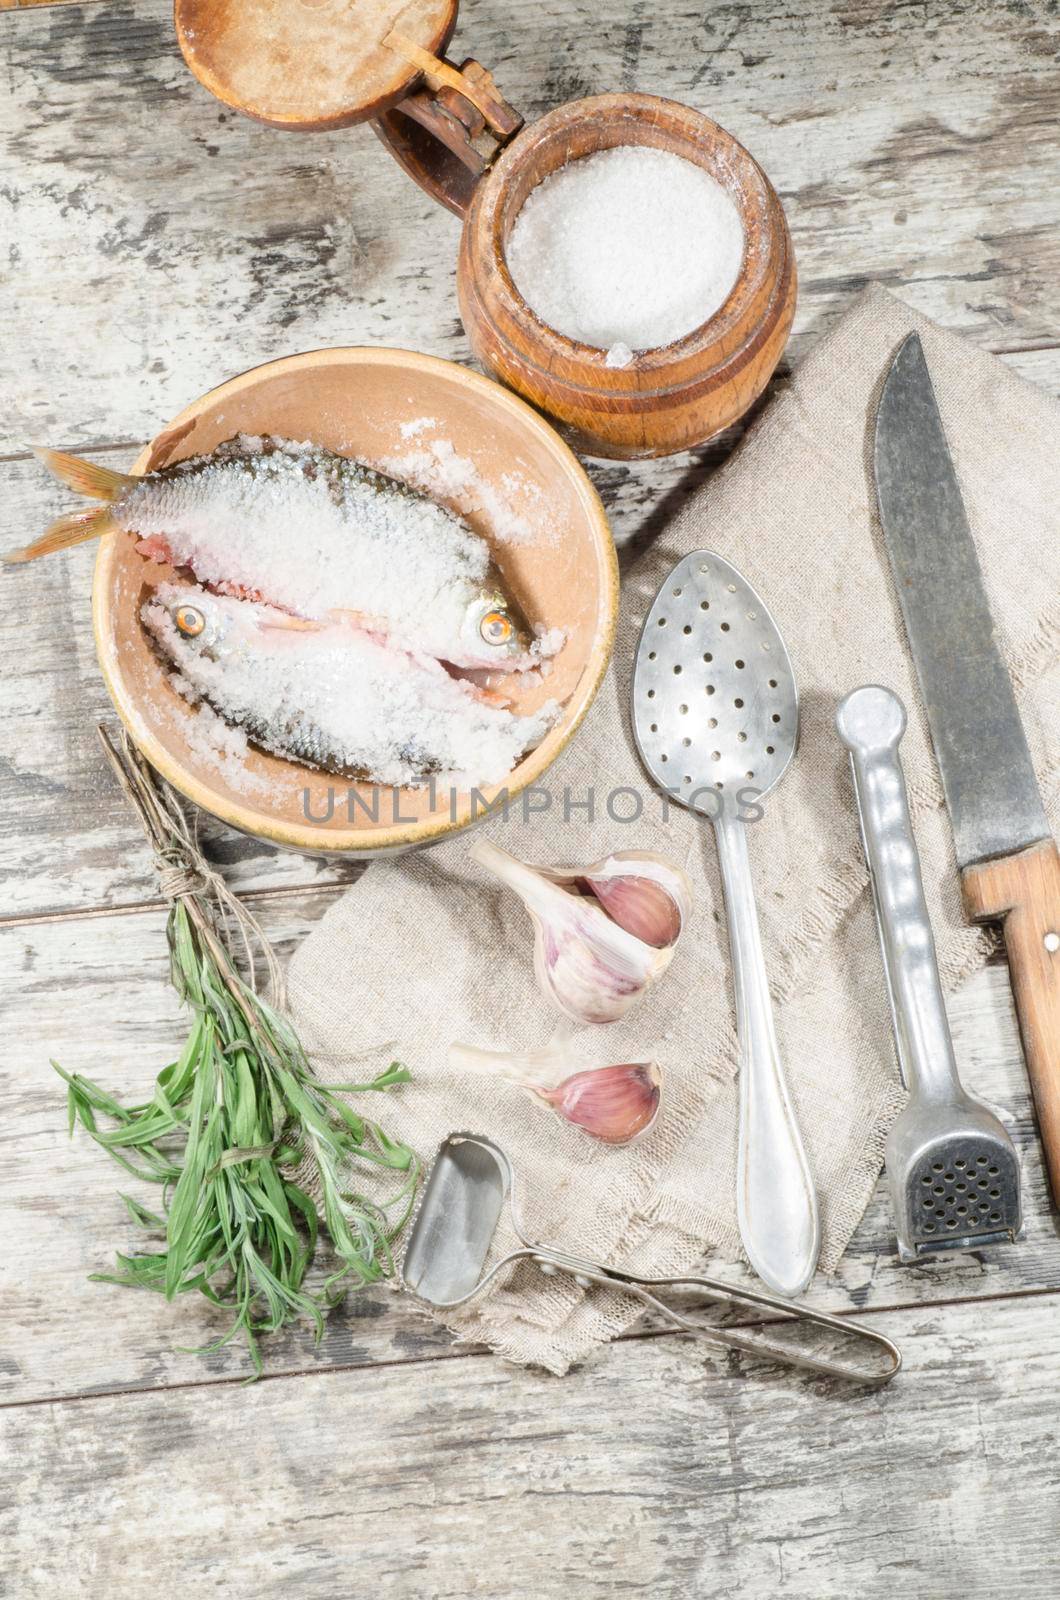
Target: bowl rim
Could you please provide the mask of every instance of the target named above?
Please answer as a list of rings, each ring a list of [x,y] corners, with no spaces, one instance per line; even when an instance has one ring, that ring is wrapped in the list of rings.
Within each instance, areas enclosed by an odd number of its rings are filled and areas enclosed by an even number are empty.
[[[94,569],[92,604],[94,645],[105,685],[123,727],[146,758],[172,786],[201,809],[234,828],[286,848],[314,855],[349,855],[370,858],[434,844],[490,817],[490,806],[505,789],[511,801],[538,780],[569,744],[594,700],[610,663],[618,620],[619,578],[617,555],[603,504],[582,463],[553,427],[530,404],[497,383],[450,360],[394,346],[336,346],[301,352],[255,365],[220,383],[189,404],[143,447],[129,471],[143,474],[161,442],[196,420],[208,406],[247,387],[263,375],[314,366],[398,364],[409,371],[440,374],[482,395],[488,402],[512,414],[522,426],[535,432],[572,477],[588,518],[600,570],[602,620],[576,688],[566,704],[562,723],[519,763],[508,782],[482,790],[482,810],[471,816],[470,795],[464,796],[456,815],[377,828],[353,827],[331,829],[276,820],[257,810],[217,794],[179,763],[145,724],[125,685],[109,624],[112,581],[123,535],[115,532],[103,536]]]

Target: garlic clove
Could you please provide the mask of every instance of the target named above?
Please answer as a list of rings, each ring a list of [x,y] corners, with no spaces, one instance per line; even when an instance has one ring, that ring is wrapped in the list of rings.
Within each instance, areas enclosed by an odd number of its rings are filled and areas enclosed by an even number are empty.
[[[654,1062],[625,1064],[584,1069],[559,1078],[570,1058],[570,1044],[557,1042],[543,1049],[521,1053],[504,1053],[456,1043],[449,1046],[449,1061],[452,1068],[487,1073],[521,1087],[549,1105],[563,1119],[606,1144],[626,1144],[640,1137],[653,1125],[661,1104],[662,1074]]]
[[[681,916],[675,901],[661,886],[640,875],[627,874],[606,878],[586,878],[586,883],[612,920],[627,931],[654,948],[668,948],[675,944],[681,930]]]
[[[565,1120],[605,1143],[626,1144],[646,1133],[655,1121],[661,1102],[661,1075],[655,1063],[637,1063],[608,1066],[576,1072],[551,1089],[528,1083],[534,1094],[545,1101]]]
[[[654,948],[670,948],[676,943],[691,912],[691,885],[685,873],[663,857],[647,852],[618,852],[582,870],[580,881],[596,898],[615,922]]]
[[[562,1013],[584,1024],[604,1024],[619,1020],[634,1005],[651,981],[660,976],[672,958],[673,949],[655,950],[610,920],[594,901],[564,895],[574,909],[564,912],[562,919],[539,920],[535,952],[535,968],[540,986]]]
[[[535,925],[535,969],[540,986],[561,1012],[581,1023],[608,1023],[622,1018],[653,980],[666,969],[691,906],[690,886],[683,872],[662,858],[644,853],[618,853],[586,868],[537,868],[522,862],[485,838],[473,842],[469,855],[519,894]]]
[[[527,1087],[545,1088],[555,1086],[563,1077],[567,1060],[567,1041],[559,1039],[544,1047],[523,1052],[506,1052],[487,1049],[457,1042],[451,1043],[448,1048],[449,1065],[456,1070],[481,1072]]]

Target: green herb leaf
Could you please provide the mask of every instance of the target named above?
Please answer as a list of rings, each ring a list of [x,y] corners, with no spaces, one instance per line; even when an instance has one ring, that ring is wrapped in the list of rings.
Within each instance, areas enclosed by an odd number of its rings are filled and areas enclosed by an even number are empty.
[[[304,1318],[321,1337],[324,1312],[350,1288],[373,1283],[393,1272],[391,1246],[411,1212],[420,1170],[414,1154],[336,1096],[346,1093],[384,1091],[410,1079],[397,1061],[365,1085],[333,1086],[317,1082],[289,1021],[240,976],[226,941],[227,928],[234,922],[249,952],[264,959],[275,979],[279,971],[259,925],[201,861],[180,805],[126,740],[120,754],[99,730],[122,785],[139,814],[160,863],[199,876],[203,888],[174,900],[166,927],[173,985],[192,1013],[188,1037],[178,1059],[161,1068],[147,1102],[126,1108],[97,1083],[52,1064],[66,1084],[70,1132],[79,1124],[126,1172],[163,1187],[160,1213],[123,1194],[126,1210],[136,1226],[161,1234],[160,1248],[117,1257],[117,1271],[92,1278],[173,1296],[194,1292],[232,1314],[230,1326],[205,1352],[243,1336],[257,1373],[262,1370],[258,1336]],[[291,1176],[295,1161],[315,1167],[324,1224],[339,1265],[316,1291],[305,1282],[317,1249],[320,1220],[312,1200]],[[379,1203],[359,1193],[359,1174],[381,1169],[395,1173],[393,1191]]]

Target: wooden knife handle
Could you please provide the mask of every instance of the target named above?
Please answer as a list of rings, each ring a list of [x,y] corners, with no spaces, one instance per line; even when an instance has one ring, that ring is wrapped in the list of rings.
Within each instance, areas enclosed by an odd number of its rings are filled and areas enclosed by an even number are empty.
[[[1054,1202],[1060,1207],[1060,853],[1051,839],[1012,856],[966,868],[961,877],[965,911],[970,921],[1001,921],[1027,1065]]]

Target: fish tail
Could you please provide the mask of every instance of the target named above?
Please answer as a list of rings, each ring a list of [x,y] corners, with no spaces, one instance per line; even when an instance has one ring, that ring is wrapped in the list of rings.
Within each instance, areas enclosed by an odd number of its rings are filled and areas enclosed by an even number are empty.
[[[35,455],[57,479],[76,492],[86,497],[111,502],[115,501],[137,480],[134,476],[116,471],[73,455],[43,447],[33,447]]]
[[[103,506],[89,510],[69,513],[56,519],[39,538],[28,545],[5,554],[2,559],[7,564],[24,563],[96,538],[114,529],[116,525],[108,509]]]

